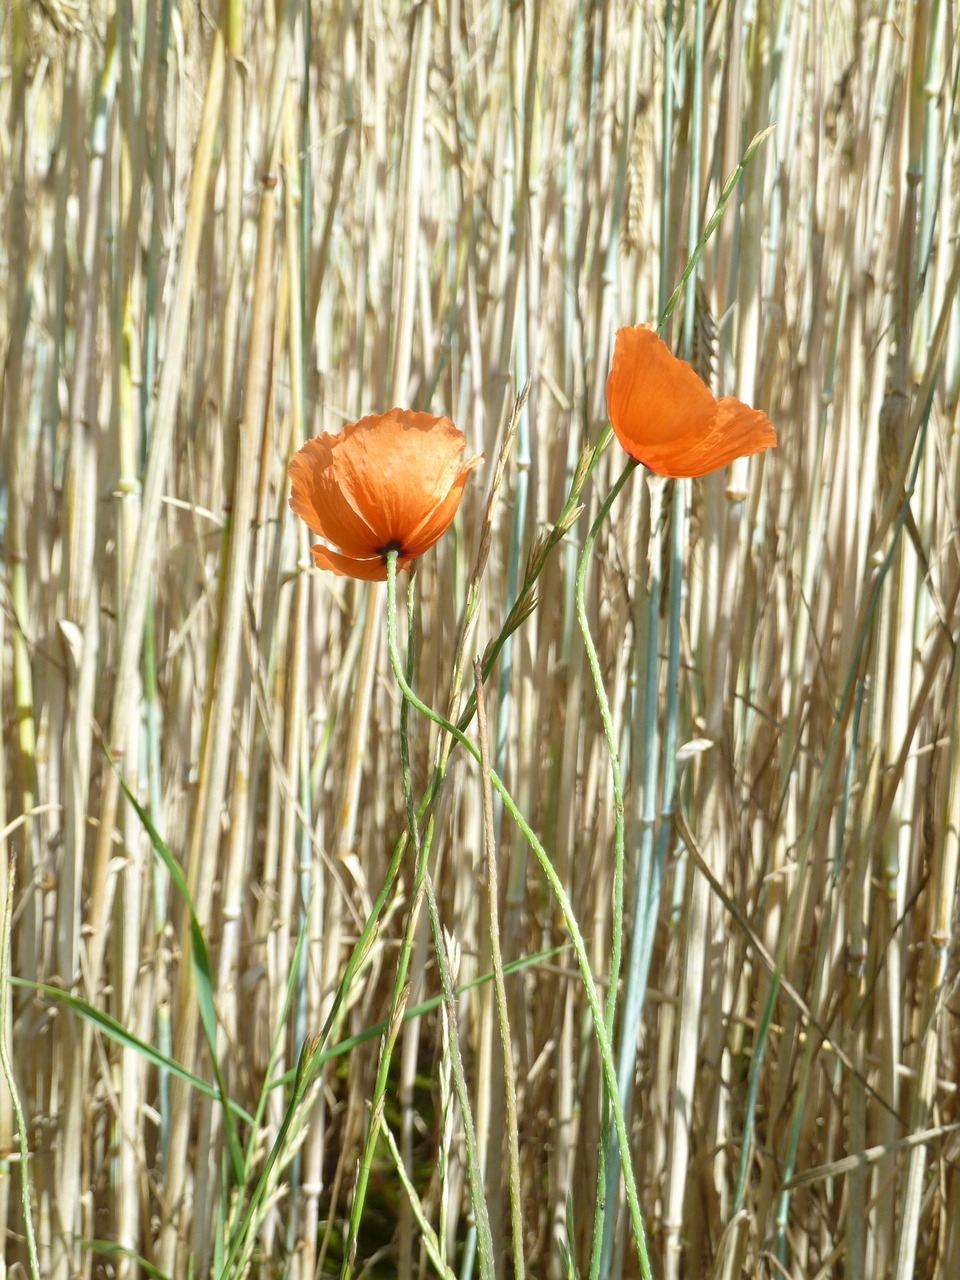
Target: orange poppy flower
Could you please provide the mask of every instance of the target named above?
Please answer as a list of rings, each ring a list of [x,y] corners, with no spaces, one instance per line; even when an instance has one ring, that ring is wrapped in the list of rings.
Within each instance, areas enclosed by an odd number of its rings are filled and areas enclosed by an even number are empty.
[[[310,548],[317,566],[340,575],[370,581],[386,579],[386,552],[396,549],[398,569],[405,568],[429,549],[449,527],[457,511],[469,472],[483,461],[482,455],[462,462],[466,439],[448,418],[395,408],[383,414],[367,416],[336,434],[325,433],[307,441],[290,462],[289,473],[292,484],[290,507],[330,548],[319,544]]]
[[[652,328],[640,326],[618,329],[612,366],[606,386],[608,412],[614,432],[626,452],[654,472],[671,478],[700,477],[728,465],[734,459],[758,453],[778,444],[776,434],[767,416],[730,396],[717,400],[688,363],[674,356]]]

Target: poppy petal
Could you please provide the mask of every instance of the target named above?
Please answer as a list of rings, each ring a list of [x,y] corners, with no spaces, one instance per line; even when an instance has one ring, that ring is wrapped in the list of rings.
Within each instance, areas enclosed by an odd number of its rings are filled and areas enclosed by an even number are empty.
[[[485,460],[481,454],[462,465],[445,497],[441,501],[428,515],[418,528],[414,529],[404,540],[404,550],[412,559],[422,555],[442,537],[452,522],[459,507],[465,485],[471,471]]]
[[[723,467],[739,457],[758,453],[776,444],[776,435],[767,416],[731,397],[717,401],[689,364],[675,357],[652,329],[642,325],[617,331],[613,363],[607,383],[607,401],[611,424],[623,448],[633,457],[658,474],[676,478],[701,476]]]
[[[732,397],[727,397],[716,403],[714,412],[685,433],[664,444],[645,445],[632,455],[645,466],[658,474],[673,478],[697,478],[727,466],[738,458],[753,455],[777,444],[776,434],[767,416],[761,411],[752,409]]]
[[[606,389],[610,418],[619,439],[642,445],[661,444],[686,431],[697,421],[711,412],[715,402],[709,390],[688,364],[675,357],[651,327],[639,326],[617,330],[613,362]]]
[[[381,557],[371,558],[355,558],[339,554],[321,545],[313,545],[310,550],[318,568],[331,571],[338,575],[366,581],[385,581],[387,576],[385,560]],[[398,560],[398,572],[408,568],[411,562],[410,556]]]
[[[406,549],[409,534],[431,515],[449,492],[457,476],[466,440],[449,419],[395,408],[385,414],[363,419],[343,432],[344,447],[335,458],[339,484],[345,497],[357,511],[362,512],[374,533],[377,548],[397,543]]]
[[[379,542],[367,521],[347,499],[338,483],[334,462],[341,437],[323,434],[306,442],[290,462],[289,471],[292,487],[290,508],[303,519],[312,532],[339,548],[348,557],[369,557]]]

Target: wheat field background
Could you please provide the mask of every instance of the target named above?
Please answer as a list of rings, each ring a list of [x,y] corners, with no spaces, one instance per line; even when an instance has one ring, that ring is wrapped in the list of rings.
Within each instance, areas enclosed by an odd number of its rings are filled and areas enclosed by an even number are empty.
[[[4,919],[0,1179],[3,1274],[38,1277],[631,1277],[954,1277],[960,1275],[960,1140],[956,923],[960,816],[958,701],[960,286],[960,46],[950,0],[700,0],[322,1],[6,0],[0,11],[0,484]],[[304,439],[395,404],[451,416],[486,462],[471,478],[455,527],[417,566],[409,619],[402,576],[400,644],[416,693],[479,743],[472,661],[482,654],[485,768],[403,700],[388,662],[384,589],[314,570],[306,528],[288,511],[287,463]],[[598,453],[615,329],[660,317],[719,204],[725,205],[663,332],[713,386],[769,413],[779,448],[693,483],[633,472],[595,532],[575,599],[579,557],[626,460],[615,440]],[[649,1262],[628,1209],[583,960],[605,1005]],[[407,846],[401,718],[425,840],[421,875]],[[483,797],[492,765],[529,827]],[[583,933],[578,957],[561,894]]]

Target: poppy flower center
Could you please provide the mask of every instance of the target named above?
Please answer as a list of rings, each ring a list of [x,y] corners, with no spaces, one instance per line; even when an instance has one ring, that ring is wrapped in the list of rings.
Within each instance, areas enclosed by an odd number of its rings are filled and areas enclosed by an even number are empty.
[[[386,557],[389,552],[394,551],[398,553],[398,559],[402,559],[404,555],[403,543],[399,539],[394,539],[380,547],[376,548],[377,555],[386,563]]]

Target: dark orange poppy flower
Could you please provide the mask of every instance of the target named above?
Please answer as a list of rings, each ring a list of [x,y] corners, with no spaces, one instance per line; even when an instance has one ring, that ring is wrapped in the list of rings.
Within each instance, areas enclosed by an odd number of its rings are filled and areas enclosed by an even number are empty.
[[[728,465],[735,459],[758,453],[778,444],[776,434],[767,416],[730,396],[717,400],[688,363],[674,356],[652,328],[639,325],[617,331],[613,363],[606,386],[608,412],[614,432],[626,452],[654,472],[671,478],[700,477]]]
[[[406,567],[428,550],[449,527],[457,511],[469,472],[483,461],[482,455],[462,462],[466,439],[448,418],[395,408],[383,414],[367,416],[336,434],[322,434],[306,442],[290,462],[289,473],[292,484],[290,507],[329,546],[317,545],[311,548],[316,565],[340,575],[370,581],[386,579],[386,553],[396,549],[398,570]]]

